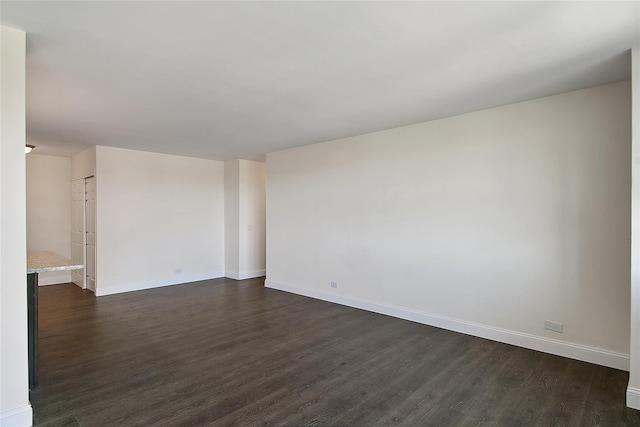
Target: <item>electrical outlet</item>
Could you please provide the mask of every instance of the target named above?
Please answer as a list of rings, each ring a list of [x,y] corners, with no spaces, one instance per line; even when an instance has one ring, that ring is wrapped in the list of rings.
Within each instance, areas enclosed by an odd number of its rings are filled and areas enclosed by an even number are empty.
[[[547,320],[545,320],[545,323],[544,328],[555,332],[562,333],[563,331],[563,323],[556,322]]]
[[[338,286],[338,285],[337,281],[331,281],[331,287],[333,288],[337,288]]]
[[[174,270],[174,274],[180,274],[182,273],[182,269],[181,268],[177,268]]]

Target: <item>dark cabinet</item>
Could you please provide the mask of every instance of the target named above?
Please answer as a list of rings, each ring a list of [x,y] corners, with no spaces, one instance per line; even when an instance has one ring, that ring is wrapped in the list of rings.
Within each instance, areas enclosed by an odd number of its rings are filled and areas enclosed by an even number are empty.
[[[27,276],[27,303],[28,325],[28,362],[29,384],[29,388],[37,387],[38,381],[38,273],[29,273]]]

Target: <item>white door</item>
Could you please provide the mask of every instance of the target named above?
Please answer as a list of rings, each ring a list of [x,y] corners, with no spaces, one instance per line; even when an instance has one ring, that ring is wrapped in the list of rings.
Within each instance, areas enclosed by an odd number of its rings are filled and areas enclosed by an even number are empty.
[[[95,278],[96,270],[96,186],[95,177],[85,178],[85,255],[86,262],[85,267],[85,277],[86,288],[94,292],[96,291],[96,282]]]
[[[85,212],[85,179],[80,179],[71,182],[71,258],[74,263],[79,264],[85,264],[85,220],[84,216]],[[84,270],[72,270],[72,282],[84,289],[86,287]]]

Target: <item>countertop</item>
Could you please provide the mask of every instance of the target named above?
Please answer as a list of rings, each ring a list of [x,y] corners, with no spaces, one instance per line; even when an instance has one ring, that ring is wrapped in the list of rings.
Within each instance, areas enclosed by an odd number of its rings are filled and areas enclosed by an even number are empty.
[[[60,271],[75,270],[84,268],[84,265],[80,264],[76,264],[69,259],[50,251],[31,251],[27,253],[27,274],[36,273],[56,271]]]

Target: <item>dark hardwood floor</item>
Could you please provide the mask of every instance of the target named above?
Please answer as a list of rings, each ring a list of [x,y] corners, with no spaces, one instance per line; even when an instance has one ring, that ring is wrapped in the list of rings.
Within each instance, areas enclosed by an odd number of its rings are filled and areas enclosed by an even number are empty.
[[[220,279],[97,298],[72,284],[40,287],[40,385],[30,393],[37,426],[161,426],[202,425],[241,426],[264,425],[295,426],[299,425],[510,426],[640,426],[640,412],[626,408],[624,402],[628,373],[611,369],[264,288],[261,279],[239,281]]]

